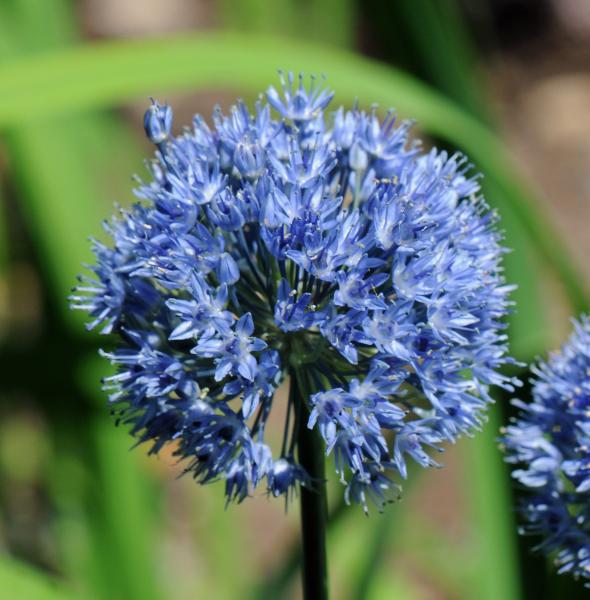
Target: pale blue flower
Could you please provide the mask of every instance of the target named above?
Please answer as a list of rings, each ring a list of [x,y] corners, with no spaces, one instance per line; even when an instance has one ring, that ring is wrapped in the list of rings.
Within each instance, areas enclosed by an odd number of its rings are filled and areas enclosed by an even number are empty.
[[[298,434],[302,427],[317,428],[335,462],[347,499],[382,506],[399,495],[398,479],[406,476],[408,457],[424,467],[436,465],[429,452],[482,424],[491,386],[513,387],[499,369],[509,361],[503,319],[511,307],[502,272],[502,238],[463,157],[434,150],[422,154],[417,143],[408,143],[409,123],[398,123],[392,112],[381,122],[375,110],[325,111],[333,95],[319,81],[281,75],[281,91],[271,87],[251,112],[241,101],[226,114],[216,108],[212,128],[198,115],[190,128],[172,136],[172,109],[154,102],[144,117],[147,136],[157,147],[147,182],[140,182],[136,194],[140,202],[105,226],[113,246],[94,242],[97,263],[72,297],[72,306],[90,313],[90,326],[116,335],[116,347],[105,355],[117,366],[117,374],[105,381],[114,410],[140,440],[151,442],[154,453],[168,442],[176,442],[176,452],[199,483],[225,480],[227,500],[241,501],[262,484],[272,496],[291,493],[297,485],[314,485],[297,460]],[[270,450],[265,431],[279,385],[288,376],[298,379],[307,408],[294,398],[288,402],[281,450]],[[573,478],[587,476],[573,462],[566,467]]]
[[[514,465],[513,476],[522,487],[524,492],[520,507],[520,513],[524,523],[520,532],[534,535],[540,538],[538,548],[553,557],[560,573],[567,572],[590,581],[590,319],[583,316],[580,321],[574,323],[574,331],[560,351],[550,355],[548,361],[539,363],[533,370],[532,402],[513,401],[520,413],[504,431],[502,441],[507,453],[506,460]]]

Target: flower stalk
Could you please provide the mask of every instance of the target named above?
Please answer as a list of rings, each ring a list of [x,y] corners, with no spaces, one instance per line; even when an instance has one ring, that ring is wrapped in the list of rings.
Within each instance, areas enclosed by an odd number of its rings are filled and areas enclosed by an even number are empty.
[[[309,484],[301,486],[300,495],[302,552],[302,572],[303,596],[305,600],[327,600],[328,594],[326,540],[327,510],[327,501],[325,471],[324,444],[318,431],[307,427],[309,412],[300,383],[300,373],[294,373],[291,378],[291,392],[296,404],[299,414],[297,435],[299,464],[303,467],[309,476]]]

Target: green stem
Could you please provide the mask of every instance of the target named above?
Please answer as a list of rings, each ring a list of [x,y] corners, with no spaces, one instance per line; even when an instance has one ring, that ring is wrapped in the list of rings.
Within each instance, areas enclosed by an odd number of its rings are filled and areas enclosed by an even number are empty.
[[[323,443],[317,430],[311,430],[306,426],[309,415],[309,411],[300,386],[299,373],[293,373],[291,379],[292,392],[299,414],[297,435],[299,463],[305,469],[311,480],[309,485],[301,488],[300,495],[301,513],[303,597],[307,600],[327,600],[328,596],[326,541],[327,509],[325,472]]]

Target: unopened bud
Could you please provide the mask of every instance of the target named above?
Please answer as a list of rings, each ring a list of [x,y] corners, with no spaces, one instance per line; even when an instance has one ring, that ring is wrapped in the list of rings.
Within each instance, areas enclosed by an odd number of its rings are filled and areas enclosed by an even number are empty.
[[[172,109],[167,105],[161,105],[157,102],[152,100],[152,104],[145,113],[144,118],[144,126],[147,137],[153,144],[160,144],[168,138],[171,129],[173,116]]]

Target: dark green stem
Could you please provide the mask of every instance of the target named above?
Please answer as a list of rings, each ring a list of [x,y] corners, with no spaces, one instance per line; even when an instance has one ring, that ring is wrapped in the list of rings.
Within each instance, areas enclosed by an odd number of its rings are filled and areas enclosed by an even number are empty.
[[[327,600],[328,596],[326,540],[327,508],[324,451],[324,445],[317,430],[310,430],[307,426],[309,412],[301,385],[300,373],[293,373],[291,379],[292,392],[298,409],[297,429],[298,451],[299,463],[306,471],[310,478],[309,484],[300,489],[301,515],[303,596],[305,600]]]

